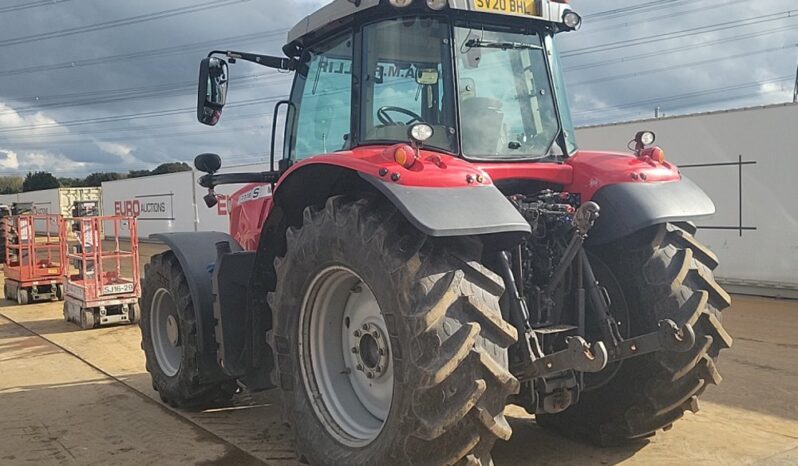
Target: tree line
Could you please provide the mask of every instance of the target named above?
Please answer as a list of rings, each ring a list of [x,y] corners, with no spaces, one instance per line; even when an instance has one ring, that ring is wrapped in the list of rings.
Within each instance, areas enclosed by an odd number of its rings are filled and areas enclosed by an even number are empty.
[[[0,176],[0,194],[16,194],[22,192],[27,192],[66,187],[100,187],[103,182],[112,181],[129,178],[135,178],[187,171],[191,170],[190,166],[183,162],[171,162],[162,164],[152,170],[134,170],[127,173],[103,172],[93,173],[84,178],[77,178],[57,177],[51,173],[46,171],[29,172],[24,178],[20,176]]]

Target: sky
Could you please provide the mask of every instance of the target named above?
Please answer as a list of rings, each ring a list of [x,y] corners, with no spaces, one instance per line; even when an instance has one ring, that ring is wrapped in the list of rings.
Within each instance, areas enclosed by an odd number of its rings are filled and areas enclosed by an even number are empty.
[[[79,177],[95,172],[151,169],[163,162],[191,161],[198,152],[218,152],[228,166],[266,160],[274,101],[288,94],[292,76],[242,62],[231,67],[230,93],[222,122],[213,129],[197,123],[195,113],[198,62],[214,47],[279,55],[289,27],[327,1],[319,0],[15,0],[0,0],[0,157],[0,176],[46,170],[65,177]],[[572,7],[585,18],[581,31],[558,35],[574,118],[579,126],[653,117],[658,106],[661,114],[670,115],[791,101],[798,62],[798,4],[793,0],[571,0]]]

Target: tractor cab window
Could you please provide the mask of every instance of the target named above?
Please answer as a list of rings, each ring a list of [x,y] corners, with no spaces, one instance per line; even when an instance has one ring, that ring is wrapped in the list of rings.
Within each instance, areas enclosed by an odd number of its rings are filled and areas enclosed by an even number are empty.
[[[353,47],[351,35],[345,35],[328,42],[323,46],[308,49],[303,55],[294,88],[292,101],[296,103],[296,126],[293,131],[293,140],[291,153],[293,160],[300,160],[308,157],[342,150],[349,147],[349,137],[351,125],[351,103]]]
[[[523,34],[462,27],[455,27],[455,49],[458,72],[458,88],[463,155],[479,158],[535,158],[547,156],[559,135],[560,129],[543,42],[537,33]]]
[[[449,27],[446,23],[432,18],[408,17],[379,22],[366,26],[363,32],[363,85],[361,135],[361,142],[408,142],[408,126],[418,122],[428,123],[434,128],[435,134],[425,145],[450,152],[456,152],[456,135],[450,72],[450,67],[443,65],[450,63]]]

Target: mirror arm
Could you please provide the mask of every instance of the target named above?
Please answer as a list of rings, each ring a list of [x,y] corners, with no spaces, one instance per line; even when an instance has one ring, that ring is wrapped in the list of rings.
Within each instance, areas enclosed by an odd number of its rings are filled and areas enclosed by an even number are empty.
[[[224,55],[231,60],[231,63],[238,59],[254,63],[271,68],[286,71],[294,71],[296,68],[296,60],[292,59],[243,52],[215,50],[209,53],[209,57],[216,54]]]
[[[228,184],[268,183],[276,183],[279,179],[280,175],[279,171],[269,171],[265,172],[240,173],[218,174],[206,174],[199,178],[198,182],[200,186],[207,188],[212,189],[216,186]]]

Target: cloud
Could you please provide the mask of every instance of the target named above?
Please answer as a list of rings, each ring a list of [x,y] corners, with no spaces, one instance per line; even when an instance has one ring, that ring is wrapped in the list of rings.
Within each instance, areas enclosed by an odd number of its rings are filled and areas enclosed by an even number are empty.
[[[99,141],[95,141],[95,144],[103,151],[119,157],[127,163],[132,163],[136,161],[132,154],[135,148],[132,146],[110,142]]]
[[[36,171],[48,171],[57,176],[75,173],[75,169],[79,171],[88,167],[88,164],[81,162],[76,162],[69,159],[60,154],[56,154],[47,152],[29,152],[24,155],[24,166],[27,170]]]
[[[8,150],[0,149],[0,168],[7,169],[15,169],[19,168],[18,156],[16,152]]]

